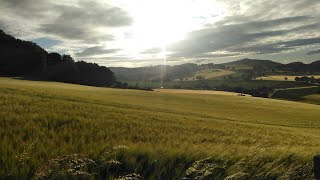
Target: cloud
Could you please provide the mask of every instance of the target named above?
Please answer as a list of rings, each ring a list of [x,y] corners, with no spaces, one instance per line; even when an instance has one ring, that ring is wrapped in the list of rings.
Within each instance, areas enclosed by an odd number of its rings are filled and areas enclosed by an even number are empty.
[[[304,39],[291,40],[293,41],[280,42],[279,44],[283,44],[286,47],[294,47],[308,45],[316,44],[320,44],[320,37],[316,38],[312,38]]]
[[[295,47],[314,44],[319,42],[319,38],[298,39],[287,41],[283,41],[283,39],[295,37],[300,34],[304,35],[304,33],[315,31],[319,28],[319,23],[314,23],[301,25],[301,23],[312,21],[314,17],[302,16],[298,16],[294,17],[290,17],[261,21],[250,21],[245,23],[225,25],[216,26],[191,32],[185,40],[171,45],[168,49],[174,52],[171,56],[172,58],[183,57],[203,57],[205,56],[212,57],[212,52],[225,51],[229,52],[230,56],[233,56],[235,53],[240,55],[245,53],[258,54],[277,53],[291,49]],[[296,25],[293,28],[292,25]],[[227,56],[224,53],[223,56]]]
[[[46,33],[55,35],[59,36],[63,38],[75,40],[81,40],[87,43],[93,43],[101,41],[108,41],[113,40],[113,35],[108,34],[105,32],[100,32],[98,28],[118,27],[125,26],[129,26],[132,22],[132,18],[122,9],[117,7],[113,7],[109,5],[103,5],[92,1],[87,3],[87,1],[83,2],[81,1],[78,6],[58,5],[56,8],[59,13],[59,15],[53,22],[49,23],[44,23],[40,25],[39,30]]]
[[[318,50],[313,50],[308,52],[307,55],[309,55],[320,54],[320,49],[316,49]]]
[[[120,50],[121,49],[104,49],[104,47],[102,46],[93,46],[95,47],[91,47],[86,49],[79,53],[76,53],[76,56],[81,57],[91,56],[98,55],[102,55],[114,53]]]
[[[89,44],[94,43],[98,43],[102,41],[110,41],[114,39],[112,35],[101,33],[96,32],[94,29],[86,29],[90,27],[79,26],[75,26],[77,25],[72,26],[69,24],[65,24],[58,23],[54,24],[42,24],[40,28],[39,29],[40,31],[47,34],[56,35],[66,40],[76,40],[84,42],[82,43],[87,43]]]
[[[0,2],[2,9],[3,10],[13,14],[16,16],[22,17],[26,19],[29,18],[38,18],[42,17],[39,15],[45,15],[50,8],[51,6],[52,8],[53,4],[51,1],[33,0],[0,0]]]
[[[48,50],[66,53],[101,64],[120,64],[125,65],[161,63],[160,56],[162,49],[151,44],[145,50],[140,47],[136,47],[141,41],[141,45],[148,44],[153,41],[152,36],[140,36],[147,39],[137,39],[136,30],[143,29],[143,33],[147,35],[150,24],[141,24],[146,27],[136,26],[143,14],[135,17],[129,6],[135,5],[143,8],[143,4],[129,0],[118,1],[114,0],[30,0],[0,0],[0,29],[19,38],[36,42]],[[212,59],[219,61],[219,59],[226,60],[246,56],[275,57],[280,60],[284,57],[296,57],[302,59],[319,58],[318,45],[320,41],[320,12],[320,0],[301,0],[297,1],[287,0],[261,0],[257,1],[247,0],[215,0],[222,4],[223,14],[209,18],[202,13],[193,17],[204,23],[187,34],[184,39],[167,46],[169,62],[193,62]],[[144,12],[153,13],[151,9]],[[168,25],[167,29],[174,28]],[[297,56],[298,51],[302,52]],[[117,53],[121,50],[121,54]]]
[[[143,54],[158,54],[162,52],[163,51],[162,48],[158,47],[153,47],[155,48],[151,48],[146,50],[141,53]]]
[[[18,34],[19,29],[13,30],[13,28],[8,26],[12,24],[19,24],[24,31],[30,31],[34,33],[59,38],[59,40],[64,41],[71,40],[89,44],[98,44],[102,42],[110,41],[114,40],[114,36],[105,29],[128,26],[133,22],[133,20],[126,11],[118,7],[113,6],[109,4],[103,3],[103,1],[89,1],[91,0],[73,1],[66,3],[69,1],[58,1],[48,0],[44,1],[40,0],[0,0],[1,7],[0,8],[0,16],[5,17],[6,18],[0,20],[5,24],[0,27],[7,31],[13,31],[13,34]]]

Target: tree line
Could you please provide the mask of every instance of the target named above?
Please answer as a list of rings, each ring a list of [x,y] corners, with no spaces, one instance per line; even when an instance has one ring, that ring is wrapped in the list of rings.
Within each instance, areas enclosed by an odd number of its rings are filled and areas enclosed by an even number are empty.
[[[304,76],[300,77],[295,77],[295,81],[298,82],[306,83],[309,84],[320,85],[320,78],[316,78],[313,76],[309,77],[307,76]]]
[[[33,42],[25,41],[15,38],[7,34],[0,30],[0,75],[11,76],[21,76],[27,78],[61,82],[71,83],[94,86],[104,86],[109,87],[114,85],[122,87],[123,83],[117,82],[113,72],[109,68],[93,63],[89,63],[82,61],[75,62],[73,58],[69,55],[64,54],[64,55],[54,52],[49,53]]]

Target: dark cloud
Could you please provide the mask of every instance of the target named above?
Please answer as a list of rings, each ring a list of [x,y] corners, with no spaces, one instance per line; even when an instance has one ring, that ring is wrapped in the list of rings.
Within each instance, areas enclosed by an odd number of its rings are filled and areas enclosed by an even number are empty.
[[[319,39],[315,38],[307,39],[299,39],[290,41],[282,42],[279,40],[272,40],[277,42],[267,42],[268,38],[280,38],[290,34],[294,35],[308,31],[316,30],[319,24],[315,23],[298,26],[291,28],[286,26],[290,24],[298,24],[314,18],[301,15],[296,17],[289,17],[260,22],[256,21],[238,24],[227,25],[223,25],[200,30],[192,32],[188,35],[186,39],[170,46],[169,49],[174,52],[170,57],[200,57],[203,55],[208,56],[212,56],[211,52],[225,51],[230,52],[231,57],[235,53],[254,53],[259,54],[276,53],[291,49],[295,46],[308,45],[318,43]],[[227,56],[230,54],[222,54],[223,56]],[[280,30],[273,30],[278,29]]]
[[[320,49],[316,49],[318,50],[313,50],[308,52],[307,55],[309,55],[320,54]]]
[[[45,24],[41,24],[39,30],[49,34],[57,35],[63,38],[81,40],[87,43],[93,43],[101,41],[108,41],[113,40],[113,35],[106,35],[106,33],[102,33],[94,30],[101,27],[117,27],[131,25],[132,21],[131,17],[123,10],[116,7],[112,7],[107,5],[103,6],[100,4],[93,2],[81,2],[79,6],[58,6],[60,13],[58,17],[54,22]]]
[[[47,13],[47,11],[50,11],[53,5],[50,1],[36,0],[0,0],[0,3],[3,11],[8,10],[11,12],[13,12],[15,16],[18,16],[26,18],[38,18],[42,17],[39,15],[43,15]]]
[[[311,16],[300,16],[286,17],[274,19],[272,19],[257,21],[257,17],[255,17],[256,15],[241,15],[237,16],[231,16],[227,17],[223,20],[216,23],[215,25],[223,26],[224,25],[232,23],[239,24],[246,24],[247,28],[255,29],[258,28],[258,29],[263,28],[268,28],[280,26],[282,25],[295,23],[308,21],[313,18],[309,17]]]
[[[98,55],[102,55],[107,54],[114,53],[120,50],[121,49],[106,49],[102,46],[94,46],[96,47],[91,47],[86,49],[83,51],[79,53],[76,53],[76,56],[81,57],[89,56]]]
[[[109,41],[113,40],[113,35],[111,35],[107,32],[102,32],[98,29],[105,28],[129,26],[133,21],[127,12],[120,8],[105,4],[101,2],[85,0],[71,5],[59,4],[57,2],[48,0],[47,1],[39,0],[0,0],[1,7],[0,8],[4,13],[0,13],[1,17],[5,13],[9,13],[15,21],[23,20],[26,22],[31,22],[24,28],[32,28],[33,31],[40,33],[45,33],[46,35],[57,36],[64,40],[78,40],[84,43],[97,44],[102,41]],[[14,23],[22,25],[21,22],[8,22],[8,19],[5,23]],[[33,27],[27,27],[34,24],[36,25]],[[34,22],[38,21],[38,23]]]
[[[58,23],[54,24],[42,24],[39,30],[47,34],[57,35],[58,36],[65,39],[76,40],[82,41],[86,43],[97,43],[103,41],[110,41],[114,39],[113,35],[95,32],[95,30],[93,29],[89,29],[82,26],[72,26],[71,28],[70,24],[65,24]]]
[[[275,43],[268,43],[260,45],[246,46],[242,46],[228,49],[228,50],[236,52],[249,52],[259,54],[278,53],[279,53],[283,51],[290,50],[296,47],[303,46],[307,45],[320,44],[320,38],[308,38],[306,39],[299,39],[287,41],[282,41]]]
[[[277,44],[282,44],[286,47],[294,47],[308,45],[316,44],[320,44],[320,36],[319,38],[315,38],[301,39],[294,40],[282,42],[281,42]]]
[[[60,16],[55,20],[55,24],[65,24],[69,23],[71,28],[74,25],[76,25],[88,27],[92,26],[93,27],[113,27],[126,26],[132,24],[132,18],[128,14],[128,13],[120,8],[101,4],[94,1],[80,1],[78,6],[71,6],[61,5],[57,6],[57,10],[60,11]]]
[[[76,4],[72,5],[60,5],[55,3],[55,1],[45,0],[47,1],[39,0],[0,0],[3,9],[7,9],[11,12],[15,12],[16,16],[28,17],[42,18],[38,15],[47,15],[58,16],[54,23],[62,23],[60,24],[69,23],[71,25],[91,26],[95,25],[99,26],[114,27],[130,25],[132,22],[132,18],[128,14],[128,13],[120,8],[111,6],[106,4],[99,3],[95,1],[86,0],[80,1]]]

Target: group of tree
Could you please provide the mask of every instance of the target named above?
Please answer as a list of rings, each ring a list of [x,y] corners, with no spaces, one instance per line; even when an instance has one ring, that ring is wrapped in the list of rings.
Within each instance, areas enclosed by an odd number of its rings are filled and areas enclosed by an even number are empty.
[[[295,77],[295,81],[309,84],[320,85],[320,78],[316,78],[313,76],[309,77],[307,76],[304,76],[300,77]]]
[[[0,74],[9,75],[13,75],[17,76],[22,75],[28,75],[33,74],[36,72],[42,71],[46,64],[45,59],[47,52],[33,42],[23,41],[6,34],[0,30]]]
[[[94,86],[108,86],[116,85],[123,86],[122,83],[116,81],[114,74],[109,68],[93,63],[89,63],[82,61],[75,62],[73,58],[69,55],[61,55],[58,53],[49,53],[33,42],[25,41],[15,38],[7,34],[0,30],[0,75],[13,76],[20,76],[28,78],[35,78],[45,80],[63,82],[71,83]]]

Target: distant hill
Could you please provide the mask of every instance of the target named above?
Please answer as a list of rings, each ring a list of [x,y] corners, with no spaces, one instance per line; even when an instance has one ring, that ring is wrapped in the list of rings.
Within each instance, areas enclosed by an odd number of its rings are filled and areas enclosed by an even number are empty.
[[[310,64],[310,65],[318,67],[320,67],[320,60],[316,61],[315,61],[311,63]]]
[[[316,73],[316,74],[320,73],[320,59],[319,61],[315,61],[309,64],[306,64],[302,62],[294,62],[286,64],[284,64],[276,62],[269,60],[249,59],[243,59],[223,64],[220,64],[230,68],[241,69],[251,69],[260,70],[260,69],[276,71],[283,71],[295,73],[307,73],[312,74]]]
[[[190,63],[186,64],[170,66],[155,66],[132,68],[114,67],[109,68],[114,72],[117,79],[127,82],[132,81],[158,81],[162,79],[166,81],[169,81],[181,78],[191,77],[204,70],[221,69],[234,71],[236,72],[256,75],[257,77],[262,75],[267,72],[270,73],[286,72],[289,74],[293,75],[296,73],[304,74],[302,73],[316,74],[320,73],[320,61],[316,61],[309,64],[305,64],[301,62],[297,62],[286,64],[275,62],[270,60],[248,59],[243,59],[235,61],[226,63],[218,64],[203,64],[199,65]]]
[[[199,65],[191,63],[190,63],[185,64],[172,66],[167,65],[165,66],[163,65],[147,67],[130,68],[116,67],[112,67],[110,68],[115,74],[118,80],[123,81],[158,81],[163,80],[168,81],[180,78],[181,77],[191,76],[195,72],[199,70],[205,66],[203,65]],[[207,68],[213,67],[213,64],[206,64]]]
[[[320,73],[320,61],[315,61],[309,64],[307,64],[300,62],[294,62],[287,64],[282,65],[282,70],[289,71],[297,73],[303,73],[316,74]]]
[[[245,58],[247,59],[243,59],[231,62],[221,64],[224,65],[226,65],[225,66],[237,69],[243,69],[241,68],[247,69],[245,68],[251,69],[256,67],[268,69],[277,68],[281,67],[283,64],[269,60],[250,59],[249,59]]]

